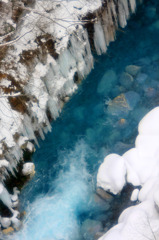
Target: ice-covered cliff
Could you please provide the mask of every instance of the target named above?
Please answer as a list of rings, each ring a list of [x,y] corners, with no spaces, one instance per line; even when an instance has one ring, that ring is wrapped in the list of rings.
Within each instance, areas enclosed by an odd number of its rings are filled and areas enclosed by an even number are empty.
[[[26,1],[16,1],[2,0],[0,3],[0,9],[2,16],[0,23],[1,27],[0,48],[1,53],[0,64],[0,89],[1,93],[0,98],[0,165],[2,192],[6,183],[11,176],[17,176],[17,174],[26,175],[26,170],[21,166],[24,162],[24,152],[34,152],[34,144],[38,145],[37,135],[44,139],[46,133],[51,130],[50,120],[57,118],[64,104],[74,92],[77,88],[78,84],[83,78],[87,76],[93,67],[93,52],[99,54],[105,53],[110,42],[115,40],[115,34],[117,29],[125,27],[131,13],[134,13],[137,5],[135,0],[103,0],[57,1],[46,0]],[[6,198],[0,197],[4,204],[14,209],[14,200],[8,200],[8,192],[5,192]],[[29,172],[33,172],[35,169],[28,165]]]

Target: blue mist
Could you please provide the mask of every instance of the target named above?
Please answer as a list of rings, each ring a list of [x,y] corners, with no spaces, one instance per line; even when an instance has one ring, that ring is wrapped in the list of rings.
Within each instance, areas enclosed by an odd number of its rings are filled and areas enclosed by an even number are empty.
[[[94,235],[93,231],[103,231],[103,228],[108,225],[110,216],[113,208],[109,208],[109,204],[95,195],[96,176],[98,168],[104,157],[111,152],[121,154],[133,146],[135,137],[137,133],[137,126],[140,120],[149,110],[158,105],[159,101],[159,46],[158,42],[159,36],[159,18],[157,1],[151,1],[146,4],[146,0],[144,5],[140,7],[137,13],[129,22],[127,28],[117,33],[117,41],[111,44],[106,55],[99,57],[95,56],[95,68],[87,78],[83,81],[78,90],[71,99],[65,106],[60,116],[56,121],[52,123],[52,132],[47,135],[45,141],[40,141],[40,149],[37,150],[33,157],[36,167],[36,175],[24,188],[21,195],[22,208],[27,212],[24,222],[22,230],[11,237],[11,239],[22,240],[88,240],[94,239]],[[132,91],[138,94],[138,102],[134,97],[129,95],[129,102],[132,108],[128,113],[121,111],[115,115],[108,112],[108,105],[110,100],[122,93],[126,93]],[[130,89],[128,91],[126,87],[121,85],[119,79],[126,66],[132,64],[134,64],[142,67],[142,74],[136,77]],[[102,86],[101,80],[106,72],[111,69],[116,73],[117,77],[112,83],[111,80],[105,79]],[[95,221],[97,230],[90,231],[91,224],[84,224],[87,219]],[[120,121],[124,117],[126,125],[122,125]],[[102,93],[97,92],[100,83],[101,85]],[[145,80],[143,73],[148,76]]]

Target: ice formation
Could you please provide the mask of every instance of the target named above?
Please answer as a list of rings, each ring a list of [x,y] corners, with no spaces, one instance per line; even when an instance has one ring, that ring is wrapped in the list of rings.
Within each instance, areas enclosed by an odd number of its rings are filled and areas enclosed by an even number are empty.
[[[141,189],[135,189],[132,194],[131,199],[133,202],[138,200],[140,204],[129,208],[124,211],[120,216],[118,220],[118,224],[107,232],[105,235],[100,238],[100,240],[108,240],[121,239],[123,240],[136,239],[146,240],[147,238],[152,239],[159,239],[159,226],[158,228],[159,220],[159,186],[158,182],[159,178],[159,160],[158,156],[159,150],[158,140],[159,136],[159,107],[157,107],[152,110],[140,121],[138,129],[139,134],[136,139],[135,147],[126,152],[122,157],[126,167],[126,172],[127,173],[123,172],[123,179],[126,173],[128,182],[135,186],[141,186]],[[113,168],[113,160],[108,169],[104,167],[105,161],[100,167],[98,173],[97,180],[97,184],[99,187],[98,178],[101,182],[109,178],[109,186],[114,186],[115,182],[118,181],[118,176],[115,171],[114,174],[110,179],[109,177],[112,172],[109,170]],[[99,186],[106,190],[110,189],[114,193],[113,189],[102,184]],[[108,156],[106,159],[110,157]],[[115,192],[118,193],[119,191]]]

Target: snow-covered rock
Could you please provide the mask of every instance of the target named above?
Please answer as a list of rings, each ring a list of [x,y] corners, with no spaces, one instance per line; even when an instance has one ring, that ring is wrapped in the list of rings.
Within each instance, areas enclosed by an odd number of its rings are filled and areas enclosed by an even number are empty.
[[[134,189],[134,191],[133,191],[130,199],[132,200],[130,201],[137,201],[138,200],[139,190],[140,189]]]
[[[0,221],[3,228],[7,228],[10,227],[11,223],[11,219],[9,218],[3,217],[2,216]]]
[[[24,176],[34,175],[35,171],[35,167],[34,163],[29,162],[27,164],[26,162],[23,166],[22,173]]]
[[[125,184],[126,180],[125,181],[126,169],[124,158],[116,154],[110,154],[105,158],[98,171],[97,178],[97,186],[102,188],[106,191],[109,191],[114,194],[118,194],[122,189]]]
[[[132,193],[131,197],[131,201],[140,201],[141,203],[135,206],[126,209],[120,216],[118,220],[118,224],[107,232],[105,235],[100,238],[100,240],[112,240],[117,239],[124,240],[139,239],[143,240],[150,239],[159,239],[159,172],[159,159],[158,155],[159,151],[159,147],[158,143],[159,137],[159,107],[157,107],[152,110],[140,121],[138,129],[140,134],[136,137],[135,147],[127,151],[122,157],[126,170],[127,181],[135,186],[141,186],[141,190],[135,189]],[[106,165],[101,164],[99,171],[104,183],[111,182],[106,174],[107,170]],[[112,171],[113,166],[113,162],[110,161],[109,169],[112,174],[110,179],[115,179],[117,173]],[[98,180],[99,176],[97,176],[97,187],[98,185]],[[107,185],[103,185],[103,187],[107,188]],[[125,171],[122,176],[125,177]]]
[[[19,230],[19,229],[21,226],[21,221],[18,219],[14,217],[11,218],[12,225],[14,229]]]

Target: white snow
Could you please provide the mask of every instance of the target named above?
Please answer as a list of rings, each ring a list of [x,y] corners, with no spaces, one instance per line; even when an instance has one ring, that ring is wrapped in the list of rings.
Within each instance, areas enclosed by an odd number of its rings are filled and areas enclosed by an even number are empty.
[[[31,175],[35,173],[34,169],[35,171],[35,167],[34,163],[29,162],[27,163],[26,163],[23,165],[22,174],[25,176]]]
[[[112,240],[116,239],[129,240],[138,239],[142,240],[151,239],[159,239],[159,156],[159,143],[158,145],[159,137],[159,107],[157,107],[152,110],[140,121],[138,131],[139,129],[139,134],[136,139],[135,147],[126,152],[123,156],[126,168],[127,182],[131,183],[135,186],[141,186],[141,190],[135,189],[132,193],[131,197],[131,201],[140,201],[141,203],[135,206],[126,209],[120,216],[117,225],[100,238],[100,240]],[[107,179],[106,167],[102,164],[99,169],[100,174],[101,172],[102,179]],[[113,163],[110,162],[109,168],[111,173],[114,172],[110,170],[113,168]],[[116,179],[116,174],[115,172],[111,179]],[[107,190],[104,184],[100,186]],[[98,185],[98,175],[97,177],[97,187]],[[126,175],[123,173],[123,177]]]
[[[140,189],[134,189],[134,191],[133,191],[130,199],[132,200],[130,201],[137,201],[138,200],[139,190]]]
[[[124,158],[116,154],[110,154],[105,158],[98,171],[97,178],[97,186],[103,188],[104,190],[112,192],[114,194],[118,194],[122,189],[125,184],[126,166],[125,168]]]

